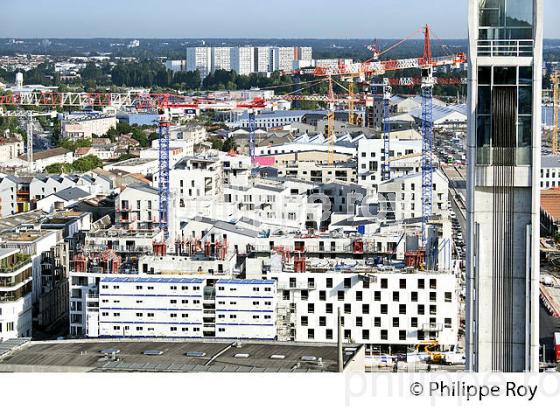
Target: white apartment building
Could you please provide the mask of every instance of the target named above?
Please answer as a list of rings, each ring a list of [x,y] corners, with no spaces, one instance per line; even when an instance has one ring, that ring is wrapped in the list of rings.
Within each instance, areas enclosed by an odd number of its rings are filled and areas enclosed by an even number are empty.
[[[296,55],[295,56],[295,60],[299,60],[310,61],[313,59],[312,52],[312,47],[296,47],[295,50]]]
[[[134,230],[150,229],[159,223],[159,194],[157,189],[146,185],[128,185],[117,197],[115,203],[116,212],[115,221],[118,226]]]
[[[269,280],[246,280],[216,279],[211,276],[127,275],[97,274],[71,271],[70,304],[70,335],[93,337],[165,337],[200,338],[204,337],[274,339],[276,335],[276,287],[274,282]]]
[[[202,78],[206,77],[211,71],[212,57],[211,52],[211,48],[207,47],[188,47],[186,53],[186,71],[194,71],[198,70]]]
[[[256,71],[255,66],[255,49],[252,47],[235,47],[231,49],[231,69],[236,72],[240,75],[248,75]]]
[[[378,189],[380,214],[386,219],[399,221],[405,219],[422,217],[422,173],[419,172],[411,174],[405,175],[393,178],[389,180],[381,182]],[[432,215],[442,215],[447,214],[448,202],[448,180],[438,168],[433,173],[432,208]]]
[[[4,217],[15,214],[17,210],[17,189],[18,185],[14,178],[9,176],[0,177],[0,217]]]
[[[87,174],[81,175],[58,175],[42,176],[38,175],[33,178],[29,185],[30,195],[30,199],[38,201],[48,196],[64,190],[68,188],[79,188],[91,194],[108,194],[112,192],[112,180],[99,176],[91,176]]]
[[[98,136],[103,136],[112,128],[116,128],[117,124],[117,120],[116,116],[103,114],[93,115],[78,115],[70,114],[65,116],[61,124],[62,130],[62,137],[74,140],[81,139],[91,139],[94,134]]]
[[[227,71],[232,70],[231,59],[232,51],[235,50],[230,47],[211,47],[211,71],[213,72],[217,70],[225,70]]]
[[[257,73],[270,73],[273,71],[272,62],[271,47],[255,47],[254,52],[255,60],[256,62],[254,68]]]
[[[8,161],[16,159],[22,154],[24,153],[24,144],[23,140],[15,138],[4,139],[0,138],[0,161]]]
[[[164,64],[167,70],[174,71],[172,72],[186,71],[186,60],[167,60]]]
[[[0,248],[0,342],[4,340],[21,337],[31,337],[32,327],[32,265],[31,258],[27,255],[23,254],[20,250],[12,248]]]
[[[294,47],[273,47],[271,50],[273,58],[273,64],[274,71],[287,71],[289,72],[293,70],[293,63],[296,58],[296,53]]]
[[[382,174],[385,157],[384,148],[384,139],[362,139],[358,141],[357,165],[358,167],[357,183],[367,189],[370,195],[376,195],[379,184],[382,182]],[[389,155],[390,159],[396,159],[405,156],[410,156],[414,154],[418,154],[422,152],[422,140],[412,140],[390,139],[390,151]],[[406,170],[392,169],[391,170],[391,177],[399,176],[405,174]],[[407,170],[411,167],[406,166]]]
[[[549,155],[541,157],[540,184],[540,189],[546,189],[560,187],[560,157],[556,156]]]
[[[390,346],[393,351],[400,350],[406,353],[406,347],[414,345],[423,340],[436,339],[444,346],[450,347],[458,345],[459,309],[456,278],[453,274],[425,272],[414,273],[394,271],[364,274],[332,272],[320,273],[305,273],[271,272],[269,276],[278,282],[278,305],[279,335],[288,335],[293,340],[301,342],[335,342],[337,337],[337,309],[341,310],[345,340],[360,343],[386,351]],[[290,332],[282,332],[287,328],[291,328]]]

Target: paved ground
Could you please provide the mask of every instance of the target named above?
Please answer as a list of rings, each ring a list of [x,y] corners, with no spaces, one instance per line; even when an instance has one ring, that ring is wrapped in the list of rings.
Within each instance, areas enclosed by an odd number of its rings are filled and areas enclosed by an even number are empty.
[[[554,361],[554,343],[553,336],[554,332],[560,332],[560,319],[552,317],[544,307],[541,303],[540,308],[540,344],[545,346],[545,350],[546,360],[551,362]],[[558,368],[560,371],[560,363]]]

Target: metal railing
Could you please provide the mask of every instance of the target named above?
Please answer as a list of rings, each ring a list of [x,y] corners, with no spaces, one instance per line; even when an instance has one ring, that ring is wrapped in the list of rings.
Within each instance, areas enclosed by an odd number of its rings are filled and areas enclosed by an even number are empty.
[[[533,57],[534,41],[532,40],[499,40],[478,40],[477,48],[478,50],[478,56],[497,57]]]
[[[30,255],[26,255],[18,254],[16,258],[18,258],[17,259],[14,263],[0,262],[0,273],[8,273],[13,272],[19,269],[27,264],[31,262],[31,257]]]

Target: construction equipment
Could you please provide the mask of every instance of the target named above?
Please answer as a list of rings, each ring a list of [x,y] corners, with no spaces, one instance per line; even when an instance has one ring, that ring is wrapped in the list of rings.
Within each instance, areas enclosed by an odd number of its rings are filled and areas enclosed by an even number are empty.
[[[159,128],[159,162],[158,173],[159,179],[158,183],[159,193],[159,227],[164,233],[165,241],[169,236],[169,209],[170,201],[169,178],[169,130],[170,122],[166,112],[169,108],[187,106],[192,102],[187,97],[170,94],[142,94],[134,95],[130,93],[126,94],[100,93],[66,93],[49,92],[45,93],[17,93],[0,96],[0,106],[4,105],[20,107],[45,106],[54,108],[75,107],[117,107],[128,106],[138,108],[144,108],[157,109],[161,117]],[[27,145],[28,159],[31,165],[33,156],[32,135],[32,125],[29,125],[31,117],[42,114],[25,114],[28,119],[27,133],[28,137]]]
[[[335,116],[334,112],[335,106],[335,99],[333,90],[332,77],[330,76],[327,78],[329,79],[328,84],[329,85],[328,92],[328,100],[329,104],[327,118],[327,128],[328,150],[328,155],[327,159],[328,161],[328,165],[333,165],[334,161],[334,145],[335,141],[334,120]]]
[[[560,99],[560,71],[556,71],[551,76],[553,100],[553,120],[551,141],[552,153],[553,155],[557,155],[558,151],[559,137],[559,121]]]
[[[445,355],[441,352],[441,348],[439,343],[435,338],[430,340],[424,341],[419,342],[415,347],[415,352],[419,354],[424,354],[427,358],[430,363],[435,364],[440,364],[443,362]]]

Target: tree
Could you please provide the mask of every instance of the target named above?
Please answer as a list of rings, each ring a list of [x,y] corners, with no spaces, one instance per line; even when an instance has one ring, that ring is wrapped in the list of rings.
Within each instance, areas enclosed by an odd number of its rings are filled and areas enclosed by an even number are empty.
[[[59,140],[57,145],[60,147],[65,148],[71,151],[75,151],[77,148],[86,147],[91,147],[92,145],[92,140],[88,139],[81,139],[73,140],[66,138],[65,139]]]
[[[55,163],[49,165],[45,167],[46,172],[50,174],[60,174],[72,172],[72,164],[64,163]]]
[[[227,152],[232,151],[230,150],[235,150],[237,149],[237,145],[233,137],[228,137],[224,142],[222,147],[222,151]]]
[[[99,167],[103,167],[103,161],[94,155],[86,155],[74,161],[71,165],[73,170],[79,172],[86,172]]]

